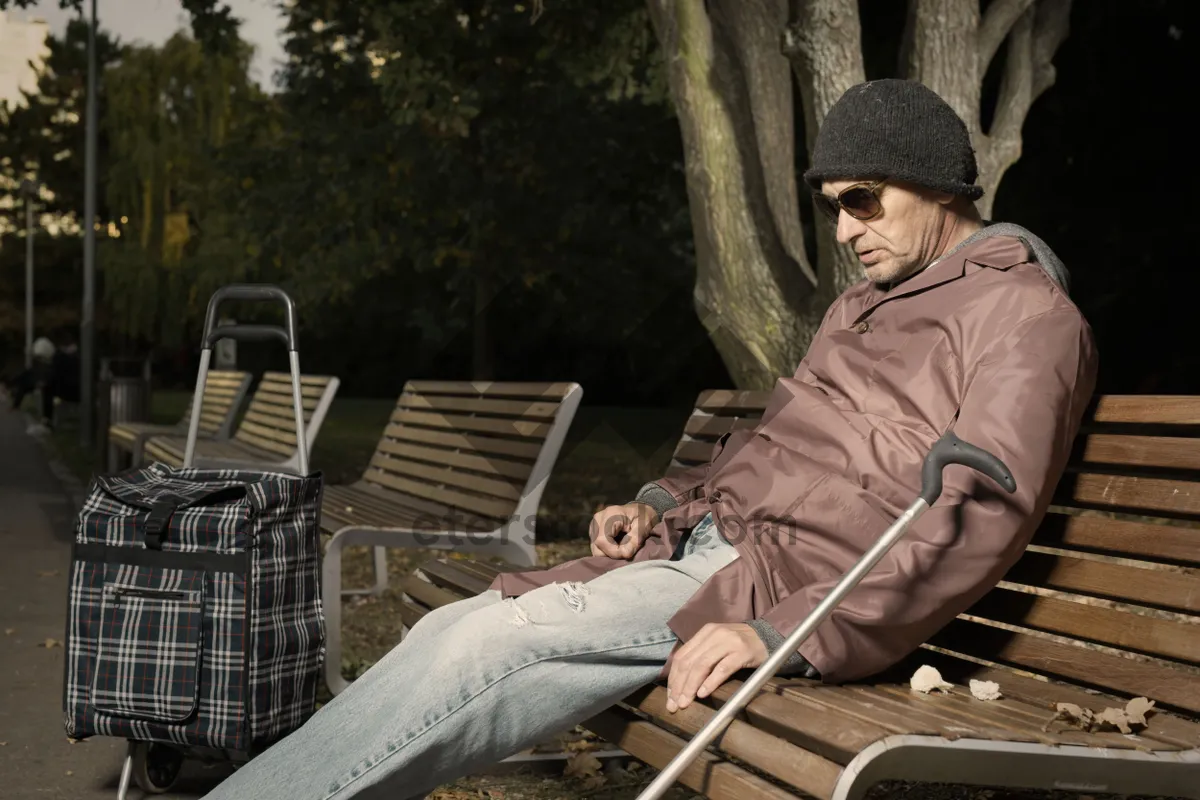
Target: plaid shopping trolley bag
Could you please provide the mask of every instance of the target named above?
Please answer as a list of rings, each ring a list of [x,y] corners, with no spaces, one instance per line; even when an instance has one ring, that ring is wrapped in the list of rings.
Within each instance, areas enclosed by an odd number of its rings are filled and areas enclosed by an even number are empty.
[[[243,762],[303,724],[312,715],[324,657],[325,631],[319,582],[319,518],[322,475],[309,473],[292,302],[278,287],[229,286],[219,290],[210,300],[183,468],[153,462],[147,467],[95,478],[77,520],[70,576],[64,702],[66,732],[70,737],[117,736],[131,741],[118,792],[123,800],[131,778],[146,792],[162,792],[174,782],[186,756]],[[201,397],[214,341],[225,336],[243,339],[281,338],[289,347],[300,459],[299,475],[236,467],[214,469],[193,466]],[[214,326],[216,307],[224,299],[281,299],[287,309],[287,327]]]

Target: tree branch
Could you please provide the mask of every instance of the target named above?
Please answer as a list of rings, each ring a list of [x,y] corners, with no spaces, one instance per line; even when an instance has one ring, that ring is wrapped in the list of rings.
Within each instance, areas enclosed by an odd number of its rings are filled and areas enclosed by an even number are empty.
[[[1021,128],[1033,100],[1033,28],[1036,10],[1031,8],[1026,11],[1012,28],[994,121],[989,133],[989,159],[993,167],[1003,167],[1014,162],[1019,156],[1021,148]]]
[[[1052,60],[1057,50],[1068,36],[1071,0],[1040,0],[1038,5],[1033,44],[1033,57],[1035,67],[1033,89],[1034,100],[1054,83],[1056,74]]]
[[[1016,23],[1033,4],[1036,0],[994,0],[987,10],[981,22],[978,33],[978,75],[982,78],[1000,46]]]

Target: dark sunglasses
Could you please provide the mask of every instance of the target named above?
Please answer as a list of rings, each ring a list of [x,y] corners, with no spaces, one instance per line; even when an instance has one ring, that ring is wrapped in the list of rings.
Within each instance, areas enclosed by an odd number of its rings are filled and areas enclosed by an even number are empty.
[[[857,220],[869,220],[879,215],[882,208],[877,192],[879,188],[888,179],[884,178],[872,183],[860,183],[848,187],[838,194],[835,199],[819,192],[815,193],[815,205],[835,224],[842,209]]]

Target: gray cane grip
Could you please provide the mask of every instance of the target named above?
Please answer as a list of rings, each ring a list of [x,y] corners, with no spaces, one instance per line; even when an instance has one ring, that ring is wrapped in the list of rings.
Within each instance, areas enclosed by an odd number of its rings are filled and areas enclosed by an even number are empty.
[[[980,472],[990,478],[1011,494],[1016,491],[1016,482],[1010,471],[1000,459],[989,452],[958,438],[953,431],[947,431],[935,444],[926,457],[923,464],[921,497],[932,507],[943,491],[943,471],[947,465],[960,464]]]

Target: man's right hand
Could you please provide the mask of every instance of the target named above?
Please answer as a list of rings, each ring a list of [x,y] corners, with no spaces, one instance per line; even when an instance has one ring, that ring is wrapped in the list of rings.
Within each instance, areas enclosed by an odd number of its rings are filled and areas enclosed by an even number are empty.
[[[596,513],[592,518],[589,531],[592,555],[623,559],[630,559],[640,550],[658,519],[658,512],[646,503],[635,502],[630,504],[609,506]]]

